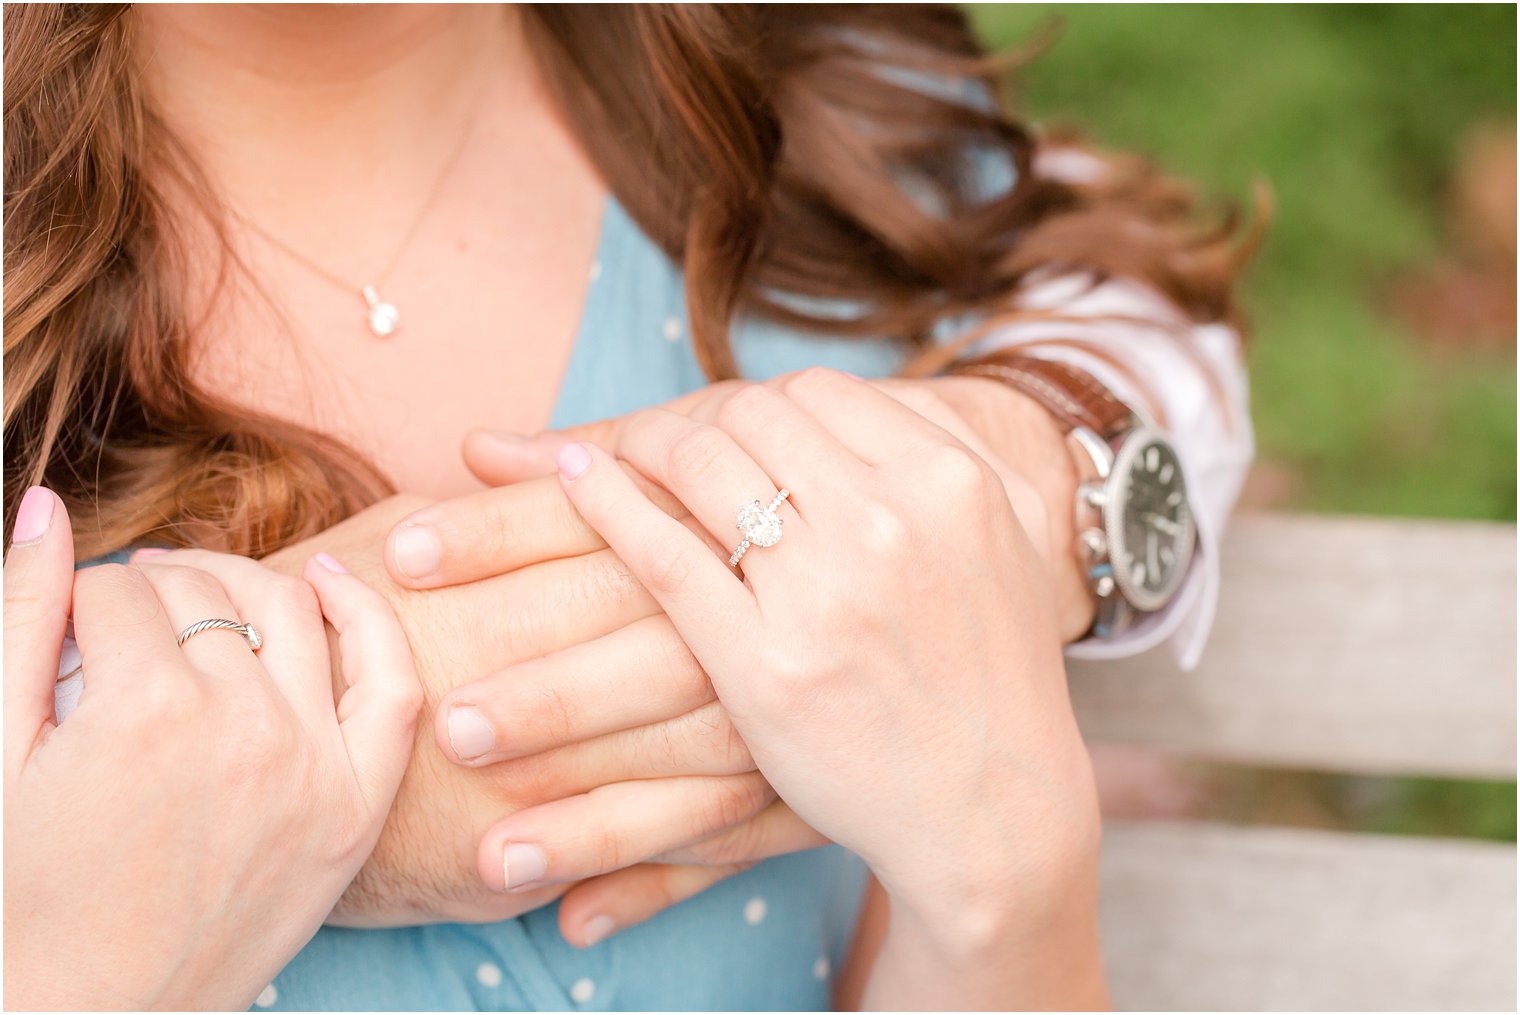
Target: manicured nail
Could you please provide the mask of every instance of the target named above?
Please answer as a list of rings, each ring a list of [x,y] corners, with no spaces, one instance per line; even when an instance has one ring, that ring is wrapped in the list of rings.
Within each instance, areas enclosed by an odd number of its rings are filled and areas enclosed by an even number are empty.
[[[494,728],[479,709],[473,706],[463,705],[451,708],[447,722],[447,726],[451,749],[459,761],[472,761],[484,755],[496,747],[496,737]]]
[[[315,555],[315,560],[323,567],[331,572],[341,574],[345,574],[350,573],[340,562],[330,555],[324,552],[320,552]]]
[[[135,550],[131,556],[131,560],[135,561],[159,556],[169,552],[168,548],[154,547],[147,547]]]
[[[565,445],[557,454],[557,466],[562,476],[568,480],[574,480],[580,477],[592,463],[592,456],[585,446],[579,443],[572,443]]]
[[[547,868],[547,858],[543,850],[536,845],[524,843],[510,843],[505,846],[503,853],[503,868],[504,884],[508,890],[517,890],[535,884],[544,878]]]
[[[863,381],[864,379],[858,375],[847,371],[841,371],[844,375],[855,380],[859,381]]]
[[[18,508],[16,519],[13,529],[13,545],[23,545],[36,542],[44,536],[50,527],[55,499],[51,492],[41,487],[33,487],[27,490]]]
[[[610,916],[598,915],[588,920],[583,927],[583,935],[586,947],[592,946],[604,940],[616,930],[616,923]]]
[[[434,531],[427,526],[411,525],[398,532],[394,540],[394,560],[397,568],[406,577],[417,580],[429,577],[437,570],[441,559],[441,547]]]

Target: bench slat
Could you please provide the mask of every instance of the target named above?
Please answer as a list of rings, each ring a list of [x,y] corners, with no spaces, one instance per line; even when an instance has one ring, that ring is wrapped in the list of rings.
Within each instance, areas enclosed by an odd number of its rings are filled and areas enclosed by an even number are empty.
[[[1211,643],[1197,672],[1182,674],[1164,647],[1123,663],[1071,663],[1072,690],[1083,732],[1092,740],[1155,746],[1191,756],[1248,763],[1353,772],[1510,778],[1516,771],[1516,529],[1507,524],[1265,515],[1237,518],[1222,550],[1223,592]]]
[[[1189,824],[1111,823],[1106,831],[1103,879],[1103,927],[1106,961],[1117,1007],[1135,1010],[1513,1010],[1516,1002],[1516,860],[1514,848],[1500,844]]]

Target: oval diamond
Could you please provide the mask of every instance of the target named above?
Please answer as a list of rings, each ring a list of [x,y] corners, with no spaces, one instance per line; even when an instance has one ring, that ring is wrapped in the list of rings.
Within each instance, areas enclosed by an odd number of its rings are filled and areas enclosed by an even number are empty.
[[[780,541],[782,521],[779,517],[756,500],[738,512],[737,527],[753,545],[761,547],[773,546]]]

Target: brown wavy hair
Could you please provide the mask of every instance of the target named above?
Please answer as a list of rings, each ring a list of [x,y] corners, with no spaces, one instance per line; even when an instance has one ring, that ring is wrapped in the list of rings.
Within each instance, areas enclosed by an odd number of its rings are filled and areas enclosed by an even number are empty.
[[[931,331],[944,319],[1005,309],[1033,271],[1054,266],[1138,278],[1160,289],[1196,320],[1235,320],[1230,284],[1250,245],[1232,242],[1232,218],[1199,226],[1188,191],[1133,160],[1113,160],[1101,183],[1077,186],[1034,174],[1035,141],[995,100],[1006,63],[984,53],[958,9],[938,6],[650,5],[537,5],[523,10],[542,72],[591,160],[634,219],[684,271],[696,353],[709,378],[736,376],[728,323],[743,309],[824,334],[894,336],[929,353]],[[45,482],[69,505],[82,557],[145,540],[206,543],[257,556],[313,534],[390,492],[386,478],[332,438],[239,408],[192,384],[187,363],[190,333],[177,245],[164,197],[172,183],[197,187],[196,170],[154,113],[133,73],[131,5],[9,5],[4,10],[4,487],[7,532],[24,487]],[[978,183],[988,159],[1016,167],[1017,185],[988,195]],[[847,301],[860,312],[846,319],[808,312],[815,299]]]

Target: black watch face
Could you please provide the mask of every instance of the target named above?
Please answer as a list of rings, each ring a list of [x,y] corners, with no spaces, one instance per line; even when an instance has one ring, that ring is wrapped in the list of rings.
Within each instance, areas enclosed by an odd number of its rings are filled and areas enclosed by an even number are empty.
[[[1117,454],[1111,475],[1106,527],[1115,580],[1124,598],[1141,611],[1154,611],[1166,605],[1178,589],[1190,562],[1196,537],[1180,463],[1175,450],[1163,437],[1142,429],[1131,436]]]

